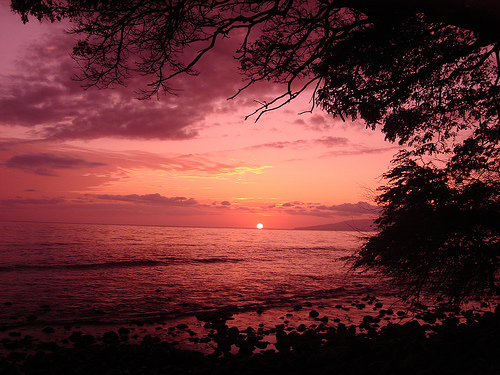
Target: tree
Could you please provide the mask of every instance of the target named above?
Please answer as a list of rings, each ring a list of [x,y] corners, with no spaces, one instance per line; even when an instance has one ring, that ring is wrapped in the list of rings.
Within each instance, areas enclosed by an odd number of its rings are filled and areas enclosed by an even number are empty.
[[[498,168],[490,176],[481,178],[469,176],[464,179],[462,166],[459,174],[453,173],[453,159],[447,166],[439,168],[431,163],[419,163],[411,158],[410,152],[401,152],[394,162],[394,168],[385,175],[390,184],[381,188],[382,193],[377,198],[383,209],[376,223],[381,231],[369,238],[355,258],[355,268],[372,268],[392,277],[396,282],[404,287],[404,296],[417,299],[425,292],[446,297],[452,304],[458,304],[468,297],[484,296],[488,293],[499,294],[500,288],[499,272],[500,266],[500,172]]]
[[[379,0],[168,0],[12,0],[12,8],[26,23],[31,16],[52,21],[69,18],[74,26],[72,32],[82,37],[72,52],[83,70],[81,78],[88,85],[103,87],[125,83],[134,74],[149,76],[150,84],[140,94],[145,98],[174,90],[169,83],[179,74],[196,74],[196,65],[222,38],[239,37],[242,44],[234,54],[247,81],[241,91],[258,82],[270,80],[284,85],[285,90],[270,102],[265,102],[252,114],[257,118],[288,103],[309,88],[313,91],[313,103],[334,116],[363,120],[368,128],[380,128],[388,140],[409,148],[395,159],[393,169],[384,176],[389,180],[378,198],[383,210],[377,222],[381,230],[368,240],[355,260],[355,266],[380,269],[407,285],[408,295],[417,296],[423,288],[439,292],[456,302],[467,296],[498,289],[498,217],[500,113],[500,4],[487,0]]]

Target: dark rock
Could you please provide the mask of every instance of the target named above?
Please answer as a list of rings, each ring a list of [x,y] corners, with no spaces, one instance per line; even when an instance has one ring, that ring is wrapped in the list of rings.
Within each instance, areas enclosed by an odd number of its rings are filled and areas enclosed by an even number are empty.
[[[302,305],[300,304],[298,304],[293,307],[293,311],[298,311],[302,309]]]
[[[494,312],[496,315],[500,315],[500,304],[496,306]]]
[[[266,349],[269,344],[269,342],[261,341],[259,341],[254,343],[255,347],[258,347],[256,348],[263,350],[261,349]]]
[[[288,335],[285,331],[281,330],[278,330],[276,333],[276,337],[278,341],[282,340],[288,337]]]
[[[239,337],[238,336],[240,332],[238,328],[236,327],[232,327],[228,329],[227,333],[228,337],[233,338]]]
[[[69,338],[69,341],[73,342],[76,345],[80,347],[87,346],[95,342],[95,338],[91,335],[89,334],[83,335],[82,331],[74,331]]]
[[[70,341],[72,342],[76,342],[80,340],[83,334],[81,331],[74,331],[69,338]]]
[[[128,335],[130,333],[130,329],[124,327],[120,327],[118,330],[119,335],[123,335],[121,336]]]
[[[116,332],[112,331],[109,331],[104,333],[102,339],[104,343],[110,344],[114,344],[119,342],[120,340],[119,336]]]
[[[178,324],[176,327],[179,329],[184,330],[182,329],[187,329],[188,327],[188,325],[184,323],[180,323],[182,324]]]
[[[289,352],[291,347],[290,343],[287,341],[277,341],[275,345],[276,349],[280,352]]]
[[[436,316],[434,314],[430,313],[425,313],[427,314],[423,314],[422,319],[425,322],[431,324],[435,324],[436,322]]]
[[[56,332],[54,331],[56,330],[52,327],[46,327],[41,331],[48,334]]]
[[[61,347],[61,346],[55,342],[42,342],[38,347],[39,350],[42,350],[55,352],[62,348]]]
[[[367,315],[363,317],[363,322],[368,323],[375,323],[375,319],[371,316],[369,315]]]
[[[224,338],[221,338],[217,340],[217,349],[222,352],[230,352],[232,343],[228,339]]]
[[[157,344],[161,342],[161,339],[158,337],[154,337],[148,334],[143,337],[143,338],[140,345],[144,347],[148,347]]]
[[[316,310],[312,310],[309,312],[309,316],[313,318],[315,318],[319,316],[319,312],[316,311]]]
[[[306,327],[305,324],[301,324],[297,327],[297,331],[299,332],[303,332],[306,331]]]
[[[226,335],[228,330],[228,326],[226,324],[222,324],[217,327],[217,334],[221,336],[225,336]]]

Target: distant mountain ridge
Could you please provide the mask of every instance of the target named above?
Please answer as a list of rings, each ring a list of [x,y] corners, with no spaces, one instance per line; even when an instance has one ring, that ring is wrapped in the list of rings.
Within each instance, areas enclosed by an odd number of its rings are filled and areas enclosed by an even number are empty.
[[[359,219],[357,220],[349,220],[335,223],[320,225],[305,227],[299,227],[293,229],[297,230],[311,230],[334,231],[373,231],[377,229],[372,219]]]

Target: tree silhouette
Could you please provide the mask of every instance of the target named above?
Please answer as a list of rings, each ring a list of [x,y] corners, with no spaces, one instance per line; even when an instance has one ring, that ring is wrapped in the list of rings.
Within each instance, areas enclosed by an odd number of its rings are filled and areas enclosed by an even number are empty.
[[[405,296],[417,299],[424,291],[447,298],[449,302],[457,304],[469,297],[484,296],[488,293],[499,294],[500,214],[500,181],[498,168],[487,176],[473,176],[460,165],[458,174],[453,160],[440,169],[431,163],[419,163],[411,158],[410,152],[401,152],[395,159],[393,168],[384,176],[390,183],[381,188],[382,193],[376,198],[382,207],[382,213],[376,221],[380,231],[368,240],[355,258],[355,267],[370,268],[383,271],[404,287]],[[469,170],[475,174],[479,170],[475,168]]]
[[[12,7],[26,23],[30,16],[53,21],[68,18],[74,26],[72,32],[82,37],[72,52],[82,69],[81,79],[88,85],[103,87],[125,83],[134,74],[148,76],[151,82],[140,94],[147,98],[162,92],[173,93],[172,78],[182,74],[195,74],[199,63],[224,37],[240,38],[240,47],[234,52],[247,83],[234,96],[255,83],[270,80],[284,85],[284,91],[269,102],[265,102],[251,114],[257,118],[288,103],[311,88],[313,103],[334,116],[364,121],[369,129],[379,128],[389,141],[408,147],[395,158],[393,167],[385,176],[389,183],[382,188],[378,199],[383,211],[377,221],[380,231],[369,239],[355,259],[355,266],[382,270],[406,286],[407,295],[417,297],[424,289],[443,295],[458,303],[465,297],[498,290],[499,221],[500,57],[500,3],[487,0],[379,0],[179,0],[12,0]]]

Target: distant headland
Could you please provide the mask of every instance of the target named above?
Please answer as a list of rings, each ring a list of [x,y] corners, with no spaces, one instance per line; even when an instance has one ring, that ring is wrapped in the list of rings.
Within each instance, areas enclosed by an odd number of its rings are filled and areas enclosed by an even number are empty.
[[[297,230],[310,230],[333,231],[373,231],[377,229],[372,219],[359,219],[357,220],[349,220],[335,223],[320,225],[304,227],[299,227],[293,229]]]

